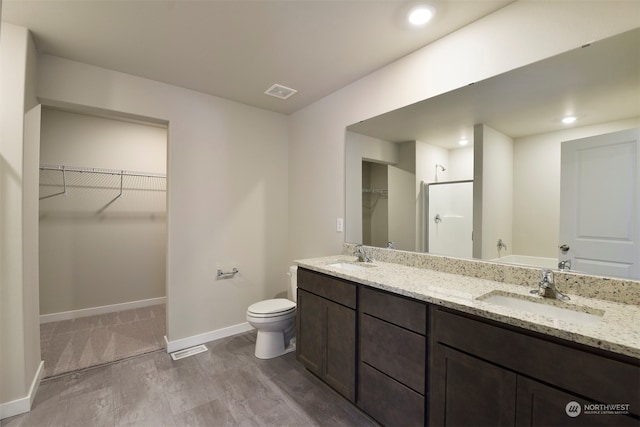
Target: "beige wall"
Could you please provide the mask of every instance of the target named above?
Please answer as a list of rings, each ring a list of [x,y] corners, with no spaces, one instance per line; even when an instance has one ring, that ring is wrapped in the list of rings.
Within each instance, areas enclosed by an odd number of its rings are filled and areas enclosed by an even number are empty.
[[[473,180],[473,165],[474,147],[465,147],[449,150],[449,162],[450,172],[446,179],[452,181],[469,180]]]
[[[514,160],[513,253],[525,255],[557,258],[559,242],[560,193],[561,142],[628,129],[640,126],[640,118],[635,118],[598,125],[575,128],[516,139],[514,143]]]
[[[87,107],[168,121],[168,252],[167,265],[168,339],[174,341],[245,323],[246,308],[253,302],[284,293],[287,288],[288,261],[286,257],[287,237],[287,123],[286,116],[161,83],[46,55],[40,58],[38,95],[47,103]],[[234,279],[216,280],[216,269],[228,271],[237,266],[240,272]],[[309,196],[313,201],[317,196],[309,192]]]
[[[444,166],[447,170],[444,174],[441,170],[438,170],[437,177],[439,182],[448,181],[451,172],[450,161],[450,151],[444,148],[422,141],[417,141],[416,146],[416,157],[417,161],[416,166],[416,189],[419,182],[430,183],[436,182],[436,164]]]
[[[474,129],[474,176],[473,199],[474,208],[473,213],[473,257],[481,259],[493,259],[511,252],[513,220],[513,139],[486,125],[476,125]],[[507,250],[498,252],[497,243],[500,240],[507,245]]]
[[[26,29],[3,23],[0,38],[0,234],[0,337],[0,419],[25,410],[30,406],[29,393],[32,386],[37,386],[37,375],[40,364],[40,353],[38,307],[38,268],[37,264],[38,234],[37,194],[38,190],[37,161],[39,146],[39,126],[40,110],[34,97],[35,75],[37,64],[36,49],[30,34]]]
[[[118,194],[119,177],[113,176],[69,173],[67,179],[71,186],[66,194],[40,200],[40,314],[57,313],[161,297],[165,297],[166,279],[166,193],[162,191],[150,191],[165,188],[165,179],[125,178],[123,195],[101,212]],[[147,125],[49,109],[43,109],[42,120],[40,164],[160,173],[166,173],[167,132],[165,127]],[[41,196],[53,194],[62,190],[59,186],[51,187],[45,184],[61,184],[61,172],[42,171],[41,176]]]
[[[543,2],[515,2],[491,15],[459,30],[357,81],[292,115],[290,122],[289,232],[290,238],[290,255],[292,259],[334,254],[340,251],[344,235],[335,232],[335,218],[343,216],[345,211],[344,172],[345,152],[344,143],[346,126],[389,111],[572,49],[589,41],[598,40],[637,27],[640,5],[637,1]]]
[[[416,141],[409,141],[398,144],[399,162],[396,166],[389,166],[389,192],[388,196],[389,214],[388,226],[389,232],[388,241],[392,241],[396,249],[416,251]],[[386,242],[380,246],[384,247]]]

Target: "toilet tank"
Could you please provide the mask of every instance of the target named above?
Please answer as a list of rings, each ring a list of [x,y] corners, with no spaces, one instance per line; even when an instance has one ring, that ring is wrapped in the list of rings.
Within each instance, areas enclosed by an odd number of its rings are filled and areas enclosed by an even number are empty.
[[[288,274],[290,281],[289,294],[289,299],[297,303],[297,266],[294,265],[289,267],[289,271]]]

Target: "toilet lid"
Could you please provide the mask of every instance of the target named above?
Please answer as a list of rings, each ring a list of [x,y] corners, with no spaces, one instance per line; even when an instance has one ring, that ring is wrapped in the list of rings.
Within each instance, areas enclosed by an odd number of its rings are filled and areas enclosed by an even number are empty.
[[[283,314],[295,310],[296,304],[288,299],[280,298],[275,299],[271,299],[258,302],[253,304],[248,308],[248,312],[259,315],[272,315]]]

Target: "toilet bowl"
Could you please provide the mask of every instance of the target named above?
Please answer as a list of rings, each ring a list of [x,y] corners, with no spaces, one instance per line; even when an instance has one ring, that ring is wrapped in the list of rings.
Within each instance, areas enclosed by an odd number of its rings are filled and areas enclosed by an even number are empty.
[[[282,298],[276,298],[257,302],[248,307],[246,315],[247,322],[257,330],[255,357],[262,359],[268,359],[280,356],[295,350],[295,323],[296,303],[288,299]],[[297,278],[297,266],[292,266],[289,271],[292,300],[296,298]]]

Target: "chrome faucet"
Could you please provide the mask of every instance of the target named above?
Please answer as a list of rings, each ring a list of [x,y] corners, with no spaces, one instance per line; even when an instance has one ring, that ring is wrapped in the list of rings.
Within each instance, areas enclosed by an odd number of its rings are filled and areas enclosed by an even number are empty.
[[[533,290],[529,291],[533,294],[536,294],[544,298],[551,298],[561,300],[568,300],[571,298],[560,291],[556,288],[551,270],[542,270],[541,275],[542,276],[540,281],[538,284],[538,289]]]
[[[360,262],[372,262],[372,261],[367,255],[362,245],[357,245],[356,247],[355,254],[358,258],[359,263]]]

